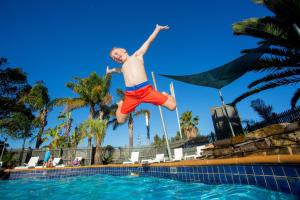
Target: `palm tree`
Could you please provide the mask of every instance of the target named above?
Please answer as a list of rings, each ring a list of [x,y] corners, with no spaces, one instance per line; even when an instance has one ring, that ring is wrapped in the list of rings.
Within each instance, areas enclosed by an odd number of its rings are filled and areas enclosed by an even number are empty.
[[[300,1],[296,0],[255,0],[254,3],[262,4],[275,14],[274,16],[270,16],[259,18],[252,18],[233,24],[233,30],[235,35],[246,35],[261,39],[261,44],[269,44],[269,47],[263,50],[264,56],[259,61],[251,70],[260,72],[265,71],[269,73],[266,76],[251,83],[248,87],[250,90],[235,99],[232,104],[235,104],[247,97],[265,90],[281,86],[295,84],[300,81],[300,34],[299,30],[300,18]],[[300,96],[300,89],[297,89],[291,101],[291,106],[294,108]],[[243,51],[244,52],[256,51],[252,49],[248,49]]]
[[[79,95],[79,97],[73,98],[62,98],[56,99],[56,105],[66,105],[66,111],[70,111],[84,107],[89,106],[89,114],[88,119],[94,119],[96,116],[96,107],[99,106],[99,113],[100,119],[106,110],[106,106],[110,103],[111,99],[109,92],[111,77],[109,75],[102,78],[98,76],[94,71],[89,77],[85,78],[80,78],[78,77],[74,78],[74,82],[67,83],[67,87],[71,89],[75,93]],[[88,146],[91,147],[92,143],[92,139],[91,134],[88,138]]]
[[[81,131],[81,127],[75,127],[73,132],[71,136],[71,144],[72,148],[75,148],[76,149],[78,145],[85,137],[85,133]]]
[[[101,146],[103,141],[106,134],[106,130],[108,122],[108,120],[106,119],[102,120],[98,119],[92,119],[90,118],[84,122],[83,123],[81,129],[81,131],[85,133],[86,134],[92,135],[95,137],[96,141],[96,150],[94,158],[94,163],[97,164],[102,164],[101,153]]]
[[[44,135],[44,130],[47,124],[47,119],[49,110],[54,106],[53,102],[51,101],[49,96],[47,87],[45,86],[43,82],[37,82],[29,92],[25,95],[23,97],[20,101],[27,103],[30,107],[33,110],[38,112],[38,115],[35,120],[35,126],[39,128],[38,135],[37,133],[36,140],[36,149],[39,149],[40,145],[44,142],[42,139],[43,133]]]
[[[65,147],[69,147],[70,145],[70,133],[73,119],[71,117],[71,112],[65,112],[67,113],[62,113],[59,117],[58,115],[58,119],[64,120],[62,124],[61,123],[62,128],[63,126],[65,130],[64,137],[64,141]]]
[[[182,114],[180,118],[180,123],[182,130],[183,134],[185,135],[187,139],[195,138],[198,134],[198,128],[196,126],[198,125],[199,121],[199,117],[197,116],[193,117],[192,115],[192,111],[187,111],[183,113]]]
[[[15,112],[8,118],[6,118],[2,120],[0,120],[0,126],[2,130],[2,133],[4,133],[10,136],[11,138],[16,139],[23,139],[22,150],[19,159],[20,163],[18,164],[21,164],[23,156],[23,154],[25,146],[26,139],[31,137],[32,136],[33,124],[34,116],[32,115],[28,116],[23,113],[19,112]]]
[[[0,116],[1,132],[9,135],[15,139],[15,133],[24,132],[24,129],[18,130],[15,128],[20,127],[18,120],[20,116],[26,117],[32,121],[34,117],[32,113],[33,111],[27,106],[22,102],[20,102],[20,98],[32,88],[27,82],[27,78],[26,73],[19,68],[8,68],[2,69],[0,68]],[[0,67],[4,66],[7,62],[7,59],[3,58],[0,58]]]
[[[46,136],[51,137],[51,141],[49,145],[50,149],[55,149],[62,148],[64,143],[65,138],[61,133],[63,126],[59,125],[61,126],[56,126],[56,127],[52,129],[52,128],[47,129],[46,132]]]
[[[270,105],[266,105],[263,100],[259,99],[255,99],[257,100],[252,100],[251,102],[251,106],[258,114],[263,120],[268,120],[272,117],[274,113],[273,111],[273,107]]]

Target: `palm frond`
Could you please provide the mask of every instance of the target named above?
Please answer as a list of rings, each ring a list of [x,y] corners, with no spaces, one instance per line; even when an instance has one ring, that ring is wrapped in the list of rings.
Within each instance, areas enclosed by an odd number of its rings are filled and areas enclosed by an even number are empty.
[[[266,39],[275,38],[279,36],[283,39],[287,37],[285,33],[285,31],[282,26],[275,17],[264,17],[262,18],[250,18],[240,22],[234,23],[232,26],[235,35],[247,35],[260,38]]]
[[[272,55],[276,56],[291,57],[299,57],[300,55],[300,51],[296,49],[280,48],[268,47],[270,48],[262,49],[255,48],[253,49],[245,49],[240,52],[243,53],[263,53]]]
[[[141,110],[134,112],[134,116],[138,116],[142,114],[145,115],[147,112],[149,118],[150,116],[150,110],[146,109],[141,109]]]
[[[284,68],[291,68],[300,67],[300,64],[298,60],[294,58],[290,58],[274,56],[270,56],[268,57],[264,57],[260,58],[256,65],[253,66],[251,70],[254,71],[273,71],[280,70]]]
[[[299,0],[256,0],[255,2],[262,4],[264,4],[268,9],[274,13],[275,13],[276,17],[283,23],[287,24],[291,24],[295,22],[294,18],[295,19],[299,19],[300,17],[299,11],[300,9],[300,4]]]
[[[249,84],[248,87],[250,89],[255,86],[257,85],[265,82],[274,81],[274,80],[284,78],[296,75],[300,75],[300,69],[298,68],[296,69],[290,69],[283,71],[279,73],[270,74]]]
[[[124,100],[125,96],[125,92],[121,89],[119,87],[116,91],[117,95],[120,100]]]
[[[300,96],[300,88],[298,88],[294,94],[291,100],[291,107],[294,108],[295,108],[298,100],[299,100]]]
[[[275,81],[264,85],[258,88],[253,89],[243,94],[238,97],[230,104],[235,105],[239,102],[247,97],[265,90],[281,86],[288,85],[300,82],[300,78],[298,77],[294,77],[287,79],[288,78],[277,80]]]

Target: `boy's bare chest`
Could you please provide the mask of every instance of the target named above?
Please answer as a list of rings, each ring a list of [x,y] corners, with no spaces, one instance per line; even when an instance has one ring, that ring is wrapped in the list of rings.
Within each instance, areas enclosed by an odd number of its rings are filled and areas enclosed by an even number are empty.
[[[144,62],[143,60],[136,57],[130,57],[123,65],[122,67],[122,71],[129,71],[144,68]]]

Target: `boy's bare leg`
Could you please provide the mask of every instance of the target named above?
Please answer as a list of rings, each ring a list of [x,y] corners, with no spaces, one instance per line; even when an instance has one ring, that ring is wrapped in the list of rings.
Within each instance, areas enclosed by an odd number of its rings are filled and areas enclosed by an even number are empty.
[[[118,104],[117,102],[118,107],[116,113],[117,120],[119,124],[123,124],[126,120],[128,116],[128,114],[122,114],[121,112],[121,108],[123,104],[123,103],[122,99]]]
[[[166,102],[161,106],[163,106],[170,110],[175,110],[176,108],[176,102],[173,96],[170,95],[165,92],[162,92],[162,94],[168,96],[168,98]]]

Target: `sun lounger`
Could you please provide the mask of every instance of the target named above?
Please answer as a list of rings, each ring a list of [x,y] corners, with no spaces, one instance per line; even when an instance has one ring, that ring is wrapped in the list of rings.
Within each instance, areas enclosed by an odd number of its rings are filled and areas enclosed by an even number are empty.
[[[139,152],[131,152],[131,158],[129,158],[129,161],[126,161],[122,163],[124,164],[132,164],[140,162],[139,161]]]
[[[156,154],[156,157],[153,159],[146,159],[141,161],[142,164],[155,163],[165,162],[164,154]]]
[[[64,164],[60,164],[62,160],[60,157],[56,157],[58,158],[54,158],[53,161],[53,167],[58,167],[56,168],[61,167],[65,167],[65,165]]]
[[[183,158],[186,160],[192,158],[192,159],[196,159],[204,156],[203,153],[203,149],[205,149],[205,145],[200,145],[202,146],[197,146],[196,149],[196,154],[192,155],[187,155]]]
[[[25,166],[20,166],[14,168],[16,169],[22,169],[35,168],[38,162],[39,158],[39,156],[35,157],[31,157],[28,163],[24,163]]]
[[[179,161],[183,159],[183,149],[181,148],[175,148],[174,151],[174,159],[171,161]]]

